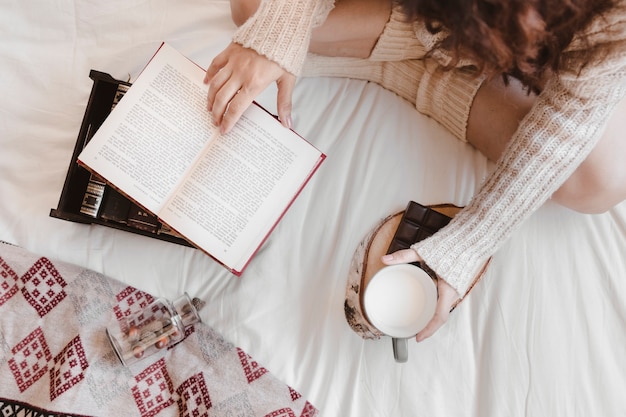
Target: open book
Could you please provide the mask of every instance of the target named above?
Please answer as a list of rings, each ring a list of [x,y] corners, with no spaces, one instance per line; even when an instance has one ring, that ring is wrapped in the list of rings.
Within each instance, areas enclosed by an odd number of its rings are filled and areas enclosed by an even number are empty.
[[[249,107],[235,127],[222,136],[212,122],[207,107],[207,86],[203,84],[204,70],[164,42],[157,52],[78,157],[78,163],[105,179],[110,184],[146,210],[158,216],[159,220],[222,264],[236,275],[240,274],[326,156],[293,131],[282,126],[276,118],[255,103]]]

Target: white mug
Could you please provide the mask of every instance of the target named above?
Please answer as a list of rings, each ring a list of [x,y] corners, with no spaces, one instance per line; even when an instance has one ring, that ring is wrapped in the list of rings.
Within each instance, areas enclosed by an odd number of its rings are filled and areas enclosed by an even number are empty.
[[[399,264],[384,267],[375,274],[368,283],[364,293],[363,306],[368,321],[379,330],[392,338],[394,357],[397,362],[406,362],[408,358],[408,339],[413,337],[426,326],[434,314],[437,301],[437,288],[431,277],[423,270],[415,265],[407,264]]]

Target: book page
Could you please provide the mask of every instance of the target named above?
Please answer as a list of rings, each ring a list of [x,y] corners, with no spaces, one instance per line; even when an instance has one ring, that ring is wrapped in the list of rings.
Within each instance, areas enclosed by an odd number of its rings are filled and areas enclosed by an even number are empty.
[[[177,230],[185,230],[186,237],[224,263],[236,270],[241,270],[270,232],[323,158],[320,152],[294,132],[284,128],[275,118],[253,103],[230,133],[221,136],[212,142],[180,188],[161,213],[162,219]]]
[[[167,44],[163,44],[158,51],[79,156],[79,162],[99,174],[134,201],[158,216],[160,220],[236,273],[241,271],[263,242],[324,158],[322,153],[290,129],[285,128],[272,116],[255,103],[249,107],[234,128],[223,136],[212,122],[206,104],[208,86],[203,84],[204,71]]]
[[[212,123],[206,107],[207,88],[203,83],[204,71],[167,44],[163,44],[132,86],[98,130],[79,157],[80,162],[107,179],[112,184],[149,211],[158,214],[163,204],[201,153],[203,148],[218,132]]]

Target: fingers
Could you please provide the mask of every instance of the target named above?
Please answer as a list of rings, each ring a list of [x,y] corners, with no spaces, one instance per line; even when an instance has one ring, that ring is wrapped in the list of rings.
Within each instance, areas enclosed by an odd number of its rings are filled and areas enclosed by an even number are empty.
[[[441,327],[447,322],[452,307],[459,299],[459,293],[453,287],[440,277],[437,278],[437,287],[438,297],[434,315],[424,328],[416,336],[416,341],[420,342],[431,336]],[[423,260],[418,253],[412,249],[404,249],[382,256],[381,260],[384,264],[391,265],[405,263],[419,262]]]
[[[208,84],[211,80],[221,69],[226,64],[227,60],[225,52],[222,52],[214,58],[207,70],[205,74],[204,80],[203,80],[205,84]]]
[[[278,101],[279,117],[284,126],[291,127],[291,98],[295,82],[295,76],[289,73],[274,62],[252,50],[232,42],[226,49],[215,58],[207,70],[203,81],[209,86],[207,96],[207,108],[212,114],[213,122],[220,127],[220,133],[226,133],[231,129],[246,109],[261,91],[274,81],[278,83]]]
[[[433,317],[421,331],[416,336],[416,340],[419,342],[429,337],[433,334],[446,322],[449,315],[450,308],[447,305],[451,297],[444,286],[438,284],[438,290],[439,294],[435,313]],[[411,249],[404,249],[385,255],[381,258],[384,264],[391,265],[405,263],[417,262],[422,260],[415,250]],[[444,280],[439,279],[437,283],[441,282],[447,284]],[[454,289],[451,290],[456,293]]]
[[[203,82],[209,85],[207,97],[207,110],[212,113],[217,94],[227,81],[231,78],[232,72],[227,68],[229,52],[229,48],[227,48],[221,53],[214,58],[207,70]],[[229,97],[225,104],[223,102],[222,107],[229,102],[231,97]]]
[[[449,309],[446,309],[438,304],[437,309],[433,317],[425,327],[425,328],[416,335],[416,341],[420,342],[426,339],[431,336],[441,327],[445,324],[449,316]]]
[[[229,131],[257,94],[243,87],[243,82],[232,72],[232,66],[227,65],[220,67],[221,60],[219,55],[207,70],[204,81],[209,85],[207,96],[207,108],[212,114],[213,123],[220,128],[220,133],[225,133]]]
[[[233,80],[229,69],[223,68],[218,71],[210,80],[207,96],[207,110],[213,113],[213,120],[216,124],[220,121],[230,102],[241,87]]]
[[[245,83],[243,79],[236,70],[238,66],[245,67],[247,66],[237,64],[237,53],[241,51],[242,47],[235,44],[231,43],[223,52],[216,56],[207,69],[203,82],[209,86],[207,94],[207,110],[212,113],[213,124],[220,127],[221,133],[225,133],[231,129],[234,124],[252,101],[256,95],[251,92],[246,94]]]
[[[408,263],[417,262],[422,260],[415,250],[411,249],[404,249],[395,252],[391,254],[384,255],[381,259],[386,265],[392,265],[402,263]]]
[[[213,119],[215,124],[220,127],[220,133],[224,134],[230,131],[250,104],[251,104],[257,94],[249,94],[244,88],[242,88],[231,93],[232,89],[229,89],[226,95],[230,95],[232,98],[222,110],[221,104],[218,109],[214,104]]]
[[[230,130],[257,94],[243,87],[241,82],[235,78],[229,69],[225,68],[221,70],[210,79],[207,97],[207,108],[212,114],[213,123],[220,128],[221,133],[225,133]]]
[[[416,335],[416,341],[420,342],[431,336],[441,327],[447,322],[452,306],[455,303],[459,296],[455,289],[450,286],[447,282],[440,278],[438,281],[438,300],[434,316],[428,323],[423,330]]]
[[[239,83],[229,82],[225,82],[221,87],[215,96],[211,110],[213,122],[216,126],[219,126],[222,134],[227,132],[231,129],[253,99],[249,94],[244,93]]]
[[[291,115],[293,90],[295,85],[296,77],[288,73],[286,75],[280,78],[277,82],[278,89],[277,100],[277,107],[279,119],[283,125],[288,128],[292,128],[293,123]]]

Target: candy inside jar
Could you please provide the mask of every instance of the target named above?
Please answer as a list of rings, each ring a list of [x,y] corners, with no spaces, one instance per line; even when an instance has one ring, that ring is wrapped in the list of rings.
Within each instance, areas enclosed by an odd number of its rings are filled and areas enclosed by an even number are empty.
[[[118,358],[124,365],[129,366],[142,359],[180,342],[185,337],[185,329],[193,324],[201,321],[198,311],[199,300],[192,300],[186,293],[171,302],[162,298],[157,299],[145,308],[135,314],[125,317],[118,322],[118,326],[110,326],[106,331],[109,340]]]

